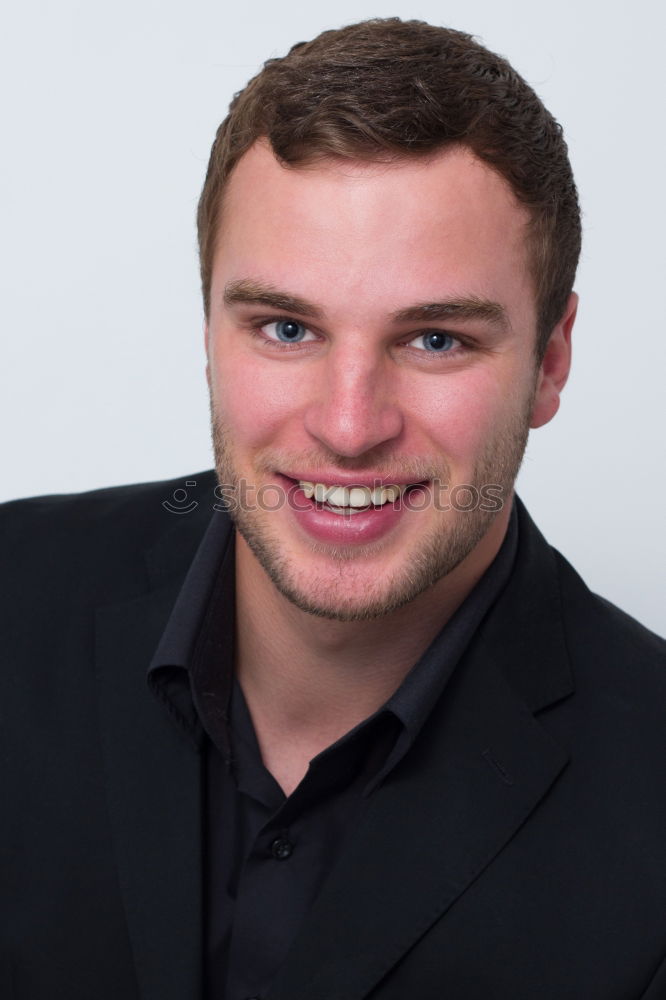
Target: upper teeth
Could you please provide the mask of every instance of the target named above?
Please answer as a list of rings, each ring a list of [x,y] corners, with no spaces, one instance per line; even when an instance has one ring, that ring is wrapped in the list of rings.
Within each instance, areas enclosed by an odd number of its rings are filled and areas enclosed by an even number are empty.
[[[313,498],[318,502],[338,507],[353,507],[362,508],[372,504],[376,506],[397,500],[407,487],[395,485],[388,485],[374,488],[364,487],[349,487],[299,481],[299,485],[307,498]]]

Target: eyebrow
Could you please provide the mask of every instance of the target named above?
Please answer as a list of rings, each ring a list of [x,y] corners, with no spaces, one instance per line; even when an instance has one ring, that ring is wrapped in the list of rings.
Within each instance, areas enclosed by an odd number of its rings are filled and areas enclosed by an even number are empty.
[[[223,298],[225,305],[244,304],[262,305],[281,312],[294,313],[312,318],[319,319],[323,317],[323,311],[318,307],[304,299],[279,290],[271,285],[247,279],[243,279],[227,283]]]
[[[425,322],[455,320],[480,320],[488,323],[502,330],[508,330],[510,326],[509,319],[503,306],[496,302],[472,296],[458,299],[454,299],[408,307],[393,314],[394,322]]]
[[[510,323],[504,307],[499,303],[473,296],[437,302],[418,304],[400,310],[392,314],[392,321],[397,323],[445,321],[449,320],[472,321],[484,321],[504,332],[510,328]],[[240,279],[229,283],[225,288],[223,297],[225,305],[244,304],[262,305],[278,311],[297,314],[315,319],[321,319],[325,313],[321,308],[302,298],[277,289],[272,285],[249,279]]]

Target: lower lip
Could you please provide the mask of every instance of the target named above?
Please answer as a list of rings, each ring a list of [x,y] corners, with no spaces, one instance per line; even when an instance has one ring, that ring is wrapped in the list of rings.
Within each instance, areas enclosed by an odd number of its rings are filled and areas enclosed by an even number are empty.
[[[386,503],[380,507],[371,506],[356,513],[337,514],[331,511],[326,506],[306,497],[302,489],[293,481],[281,476],[287,486],[290,498],[289,508],[298,525],[315,541],[326,544],[341,545],[364,545],[381,539],[393,531],[406,512],[400,500]]]

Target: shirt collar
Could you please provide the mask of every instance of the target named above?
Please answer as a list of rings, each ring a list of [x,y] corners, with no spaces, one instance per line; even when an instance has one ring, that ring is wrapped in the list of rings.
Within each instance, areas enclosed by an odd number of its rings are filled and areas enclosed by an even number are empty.
[[[149,673],[162,666],[179,666],[187,668],[196,646],[218,573],[225,558],[233,560],[233,532],[227,515],[222,512],[214,512],[187,573],[163,634],[149,666]],[[233,623],[233,604],[229,612]]]
[[[207,683],[197,684],[197,673],[213,661],[211,644],[217,645],[221,655],[217,660],[217,691],[221,682],[229,683],[233,664],[234,607],[234,534],[227,514],[215,510],[185,578],[161,639],[148,667],[147,678],[149,687],[196,742],[200,742],[203,736],[202,720],[203,710],[197,690],[208,690]],[[220,662],[226,667],[220,671]]]
[[[443,690],[451,674],[481,623],[508,581],[514,564],[518,543],[518,522],[515,503],[512,509],[506,534],[497,556],[454,614],[443,627],[384,707],[394,712],[403,723],[413,741],[435,702]]]

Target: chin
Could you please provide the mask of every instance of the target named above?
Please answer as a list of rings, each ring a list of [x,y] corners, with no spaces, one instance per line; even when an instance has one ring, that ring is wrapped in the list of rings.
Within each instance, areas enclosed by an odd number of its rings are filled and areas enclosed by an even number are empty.
[[[393,557],[381,546],[368,546],[365,551],[355,548],[314,547],[301,558],[285,551],[284,544],[264,530],[257,530],[257,524],[238,519],[235,524],[257,560],[278,591],[299,609],[316,617],[339,621],[368,621],[386,616],[410,603],[459,566],[474,549],[489,528],[492,516],[461,514],[445,531],[432,532]]]

